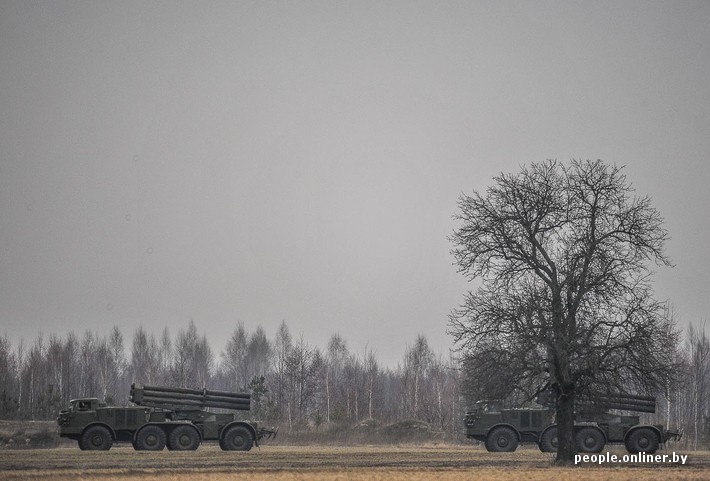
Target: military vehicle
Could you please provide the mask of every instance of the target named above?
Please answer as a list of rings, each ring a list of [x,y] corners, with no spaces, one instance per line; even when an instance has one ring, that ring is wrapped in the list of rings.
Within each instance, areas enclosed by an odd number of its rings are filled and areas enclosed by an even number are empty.
[[[602,451],[607,444],[623,444],[630,453],[643,452],[649,454],[653,453],[670,439],[680,439],[680,433],[664,429],[664,425],[654,425],[642,424],[638,415],[620,415],[609,413],[609,409],[653,413],[656,408],[656,400],[652,397],[619,393],[621,394],[598,395],[591,399],[586,399],[579,401],[575,414],[575,440],[579,451],[586,453],[597,453]],[[520,443],[536,443],[542,452],[556,452],[558,446],[557,427],[554,421],[554,408],[549,405],[533,408],[503,409],[500,401],[479,401],[465,416],[466,437],[484,442],[488,452],[514,452]]]
[[[209,412],[204,408],[215,408],[230,410],[246,411],[250,409],[250,394],[234,393],[222,391],[188,389],[152,386],[139,386],[132,384],[129,400],[135,405],[123,407],[109,406],[95,398],[71,399],[68,409],[60,412],[58,417],[59,435],[77,441],[81,450],[108,450],[116,442],[130,442],[136,450],[160,451],[166,447],[170,450],[195,450],[204,441],[218,441],[222,450],[248,451],[263,438],[275,436],[276,431],[259,428],[256,422],[240,420],[235,413],[221,413]]]

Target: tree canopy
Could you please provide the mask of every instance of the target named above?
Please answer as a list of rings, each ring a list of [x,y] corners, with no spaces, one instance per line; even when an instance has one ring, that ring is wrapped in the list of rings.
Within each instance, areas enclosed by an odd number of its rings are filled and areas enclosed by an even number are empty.
[[[450,330],[462,355],[469,394],[483,398],[533,398],[543,387],[553,387],[556,397],[560,461],[570,460],[574,452],[573,413],[575,397],[601,391],[654,391],[673,376],[673,353],[679,337],[662,303],[653,298],[651,266],[671,266],[663,248],[669,237],[661,216],[648,197],[639,197],[621,168],[598,160],[572,161],[568,164],[550,160],[522,167],[519,173],[498,175],[484,194],[477,192],[459,197],[458,226],[451,238],[454,245],[453,254],[461,273],[481,283],[476,292],[468,292],[463,304],[450,315]]]

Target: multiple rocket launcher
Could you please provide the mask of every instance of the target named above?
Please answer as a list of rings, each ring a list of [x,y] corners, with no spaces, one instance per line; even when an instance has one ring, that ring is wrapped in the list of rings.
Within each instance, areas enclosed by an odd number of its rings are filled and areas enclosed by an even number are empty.
[[[132,384],[129,398],[134,406],[109,406],[95,398],[84,398],[71,400],[69,409],[60,412],[58,422],[60,436],[76,440],[82,450],[108,450],[116,442],[131,442],[136,450],[148,450],[159,451],[166,447],[172,450],[194,450],[204,441],[219,441],[220,449],[231,451],[248,451],[263,438],[275,436],[276,431],[260,428],[256,422],[243,420],[233,412],[209,412],[208,407],[221,410],[246,411],[250,410],[251,394],[202,389],[189,389],[173,387],[145,386]]]

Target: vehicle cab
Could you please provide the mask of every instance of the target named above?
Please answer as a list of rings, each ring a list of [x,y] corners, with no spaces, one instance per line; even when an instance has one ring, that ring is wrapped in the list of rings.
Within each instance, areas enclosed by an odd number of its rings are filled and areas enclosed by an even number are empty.
[[[106,407],[106,403],[100,401],[96,398],[82,398],[70,400],[68,409],[60,411],[57,421],[59,427],[60,435],[72,434],[78,434],[86,424],[96,420],[97,416],[97,409]]]
[[[101,402],[96,398],[83,398],[81,399],[75,399],[70,401],[68,411],[72,412],[95,411],[98,407],[106,407],[106,402]]]
[[[484,440],[490,426],[499,423],[501,420],[502,402],[498,400],[479,400],[471,408],[467,410],[465,417],[466,436],[473,439]]]

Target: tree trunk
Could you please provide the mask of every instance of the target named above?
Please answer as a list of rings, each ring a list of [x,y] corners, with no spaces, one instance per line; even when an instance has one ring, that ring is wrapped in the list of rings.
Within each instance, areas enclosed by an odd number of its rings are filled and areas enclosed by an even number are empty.
[[[577,451],[574,438],[574,398],[575,392],[573,383],[566,383],[560,387],[556,412],[557,430],[559,446],[557,451],[556,464],[571,464]]]

